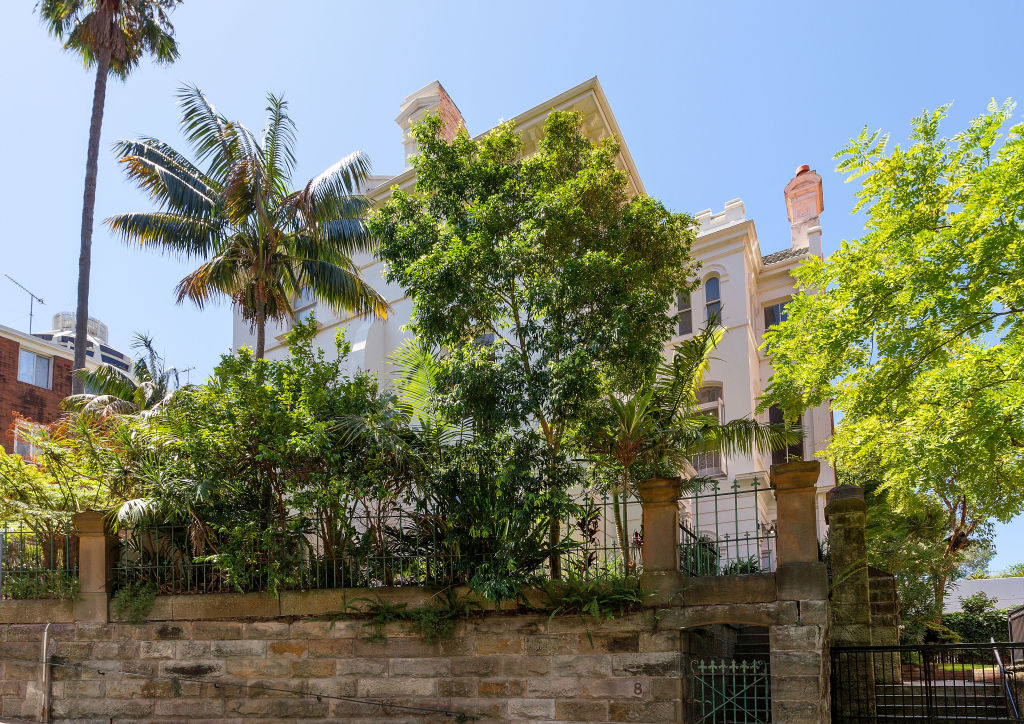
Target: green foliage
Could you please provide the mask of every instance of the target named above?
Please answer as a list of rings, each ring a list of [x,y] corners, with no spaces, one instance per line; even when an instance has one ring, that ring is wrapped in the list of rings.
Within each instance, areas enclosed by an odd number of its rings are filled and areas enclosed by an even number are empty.
[[[1024,562],[1020,562],[1011,565],[993,577],[1024,577]]]
[[[441,120],[433,115],[412,129],[421,153],[413,159],[418,181],[415,194],[397,190],[369,225],[381,242],[380,255],[388,264],[390,278],[405,287],[415,303],[411,328],[423,343],[452,351],[444,363],[462,409],[486,423],[532,421],[540,427],[551,449],[557,450],[569,422],[600,394],[604,378],[632,384],[653,374],[671,330],[669,313],[676,291],[690,287],[688,254],[695,230],[689,216],[669,213],[660,203],[644,195],[629,196],[627,175],[614,165],[619,151],[613,138],[594,145],[583,135],[578,114],[555,112],[547,118],[538,152],[523,159],[522,141],[508,122],[481,139],[470,139],[463,128],[450,144],[438,136]],[[485,335],[493,335],[494,344],[474,344]]]
[[[36,5],[40,17],[52,35],[63,42],[65,50],[80,55],[86,67],[94,66],[101,55],[109,54],[109,73],[124,79],[147,53],[159,62],[171,63],[179,56],[168,13],[183,0],[148,0],[112,3],[99,0],[42,0]]]
[[[178,302],[188,299],[201,308],[214,298],[229,299],[257,333],[256,357],[264,356],[266,320],[283,321],[293,319],[292,301],[308,288],[336,310],[386,316],[387,302],[361,278],[352,256],[373,250],[373,242],[361,221],[370,203],[357,192],[370,169],[369,160],[361,153],[350,154],[293,192],[296,130],[283,98],[268,95],[268,120],[260,139],[242,124],[220,115],[197,87],[183,87],[179,93],[181,127],[196,155],[197,165],[165,142],[150,138],[119,141],[115,147],[128,177],[160,204],[159,211],[115,215],[106,222],[125,242],[154,247],[172,256],[201,260],[201,265],[178,284]],[[205,172],[197,166],[206,161]]]
[[[641,609],[644,603],[644,596],[641,590],[638,577],[606,574],[590,578],[571,576],[564,580],[550,580],[543,583],[542,590],[547,600],[547,608],[551,609],[551,618],[561,615],[576,615],[582,618],[587,616],[599,622],[611,620],[617,616],[622,616]]]
[[[935,644],[952,644],[961,642],[960,636],[950,628],[936,621],[924,621],[918,625],[921,631],[919,640],[916,643]]]
[[[759,573],[762,571],[760,560],[757,556],[752,556],[745,559],[736,560],[729,563],[722,568],[722,575],[741,575]]]
[[[450,589],[445,589],[434,596],[429,604],[411,607],[407,603],[394,604],[379,597],[372,599],[362,598],[351,601],[345,611],[333,620],[352,615],[368,618],[365,624],[371,631],[366,640],[381,642],[385,640],[384,630],[387,625],[393,623],[404,623],[409,631],[416,634],[424,641],[432,644],[451,637],[459,620],[469,620],[482,610],[479,602],[468,596],[459,596]]]
[[[579,114],[554,112],[547,118],[537,153],[524,157],[523,141],[508,122],[480,139],[471,139],[463,128],[450,143],[440,136],[441,118],[431,115],[411,129],[421,152],[412,160],[418,176],[415,193],[397,190],[368,224],[380,244],[379,256],[387,263],[389,280],[400,284],[414,300],[410,328],[426,348],[447,350],[439,362],[437,386],[441,403],[459,419],[470,418],[475,432],[485,435],[504,430],[537,429],[546,451],[545,483],[554,488],[564,485],[555,474],[566,467],[568,439],[606,389],[625,389],[653,376],[673,323],[669,313],[676,292],[690,287],[693,268],[688,255],[694,235],[693,220],[642,194],[630,196],[628,176],[615,165],[620,150],[613,138],[594,145],[583,133]],[[548,549],[556,548],[557,518],[552,514]]]
[[[92,370],[84,369],[75,371],[75,376],[89,392],[66,397],[61,403],[61,409],[79,411],[82,415],[104,417],[112,415],[143,413],[150,414],[168,404],[179,385],[178,370],[167,366],[163,356],[157,352],[152,338],[143,334],[136,334],[131,347],[144,351],[136,360],[130,376],[116,367],[104,364]]]
[[[68,600],[74,600],[78,598],[80,589],[79,581],[76,575],[63,571],[45,570],[30,572],[11,572],[5,571],[2,579],[3,587],[2,593],[4,598],[13,599],[47,599],[52,598]]]
[[[976,614],[994,609],[998,599],[987,595],[983,590],[969,596],[959,598],[963,612],[972,614]]]
[[[956,634],[961,641],[971,643],[987,643],[994,639],[996,641],[1008,641],[1008,616],[1010,609],[996,609],[997,599],[989,596],[982,592],[960,599],[962,611],[946,614],[942,618],[942,624]]]
[[[936,500],[923,499],[914,508],[903,510],[893,508],[885,489],[869,469],[853,473],[840,469],[840,483],[859,484],[864,490],[867,509],[866,538],[869,564],[894,574],[896,579],[903,638],[908,643],[921,643],[924,622],[937,621],[941,615],[944,599],[954,581],[967,577],[974,571],[984,570],[992,555],[991,543],[994,529],[988,525],[979,525],[970,537],[965,537],[954,543],[957,532],[942,504]]]
[[[118,618],[136,624],[145,621],[155,602],[157,594],[157,588],[149,583],[140,582],[132,584],[117,591],[112,598],[111,602],[112,610]]]
[[[608,394],[595,416],[595,423],[581,435],[591,460],[609,474],[614,516],[620,548],[628,553],[629,532],[626,525],[625,500],[634,492],[637,481],[653,476],[693,478],[694,471],[689,461],[696,454],[712,452],[738,452],[748,454],[755,448],[766,451],[784,447],[800,439],[794,431],[744,418],[721,423],[718,418],[701,413],[697,397],[714,352],[725,332],[724,327],[710,326],[674,347],[670,359],[661,361],[653,380],[628,395]]]
[[[811,258],[795,272],[802,290],[788,307],[788,320],[766,333],[766,349],[773,357],[775,372],[766,404],[779,404],[793,417],[806,407],[829,401],[843,416],[827,452],[838,469],[874,469],[891,504],[904,515],[931,515],[931,509],[941,505],[954,542],[974,537],[989,520],[1007,521],[1024,509],[1024,252],[1024,139],[1019,125],[1000,135],[1013,112],[1008,102],[974,119],[965,130],[947,139],[939,133],[946,107],[914,118],[910,145],[889,147],[886,136],[864,132],[839,153],[839,170],[860,181],[857,210],[867,214],[864,236],[845,243],[826,260]]]

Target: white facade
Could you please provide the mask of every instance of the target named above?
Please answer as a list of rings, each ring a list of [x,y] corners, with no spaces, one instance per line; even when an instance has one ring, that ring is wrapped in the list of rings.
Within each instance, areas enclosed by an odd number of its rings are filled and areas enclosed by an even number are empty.
[[[790,271],[809,254],[821,254],[821,229],[817,222],[822,209],[821,178],[804,166],[786,188],[786,204],[793,231],[791,237],[780,251],[763,256],[753,222],[746,218],[742,200],[727,201],[722,212],[703,211],[696,215],[701,227],[692,254],[702,263],[699,288],[689,298],[692,331],[704,325],[709,309],[720,309],[722,323],[727,330],[706,378],[708,389],[706,411],[717,411],[722,420],[753,417],[760,397],[773,373],[770,360],[759,350],[765,329],[765,306],[784,303],[792,296],[794,285]],[[314,308],[320,328],[317,342],[330,355],[338,327],[344,327],[352,348],[349,366],[378,372],[383,381],[389,377],[388,355],[409,335],[401,328],[410,318],[412,303],[401,288],[384,282],[382,264],[371,256],[357,260],[365,277],[391,304],[393,311],[386,321],[343,317],[313,300],[295,311],[302,318]],[[594,142],[612,134],[621,140],[620,165],[627,171],[634,193],[645,191],[600,85],[595,77],[517,116],[514,120],[528,154],[535,149],[543,121],[551,110],[576,110],[583,115],[585,132]],[[724,491],[735,483],[746,489],[756,477],[763,486],[767,480],[772,456],[756,455],[697,461],[704,473],[722,479]],[[439,83],[433,82],[405,99],[398,120],[407,154],[414,150],[407,133],[410,122],[430,110],[440,108],[443,116],[459,113]],[[832,415],[827,405],[807,411],[802,420],[806,433],[799,457],[810,459],[827,445],[832,431]],[[776,519],[773,502],[754,505],[751,499],[750,510],[727,522],[749,532],[763,531]],[[407,190],[414,185],[414,172],[408,168],[393,177],[372,177],[366,192],[376,204],[386,199],[394,185]],[[267,357],[280,359],[287,354],[283,339],[288,327],[267,325]],[[819,480],[819,531],[824,531],[824,493],[835,484],[833,470],[824,462]],[[255,335],[236,312],[233,325],[233,347],[255,346]],[[692,521],[714,519],[714,512],[703,509],[691,512]],[[679,334],[667,345],[666,350],[685,336]],[[712,299],[717,283],[719,300]]]

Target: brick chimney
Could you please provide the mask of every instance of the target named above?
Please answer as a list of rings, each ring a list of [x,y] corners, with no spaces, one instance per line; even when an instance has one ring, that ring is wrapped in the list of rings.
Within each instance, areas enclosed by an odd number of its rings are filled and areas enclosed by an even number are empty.
[[[465,123],[459,110],[439,81],[435,80],[416,92],[406,97],[401,107],[400,113],[395,120],[403,132],[403,147],[405,152],[406,168],[410,167],[409,158],[417,152],[416,144],[409,131],[412,124],[420,120],[428,113],[439,113],[442,120],[441,136],[450,142]]]
[[[791,226],[792,248],[809,249],[810,253],[818,256],[822,255],[821,238],[820,215],[823,210],[822,180],[819,175],[805,164],[797,169],[794,177],[786,186],[784,191],[788,216]]]

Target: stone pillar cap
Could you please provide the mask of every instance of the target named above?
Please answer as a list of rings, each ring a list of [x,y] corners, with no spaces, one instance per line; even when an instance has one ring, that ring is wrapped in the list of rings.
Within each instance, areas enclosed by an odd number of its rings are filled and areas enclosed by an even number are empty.
[[[777,490],[786,490],[812,487],[816,485],[820,470],[820,461],[813,460],[786,463],[771,466],[770,473],[770,479],[771,487]]]
[[[838,485],[826,493],[825,517],[827,522],[829,514],[858,510],[864,511],[866,507],[863,488],[855,485]]]
[[[673,502],[678,500],[681,496],[682,478],[678,477],[652,477],[639,482],[637,486],[637,491],[643,503],[647,504]]]

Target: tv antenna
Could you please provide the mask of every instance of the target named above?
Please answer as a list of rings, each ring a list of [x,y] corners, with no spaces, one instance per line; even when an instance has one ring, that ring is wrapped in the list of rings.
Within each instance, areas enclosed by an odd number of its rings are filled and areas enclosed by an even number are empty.
[[[34,303],[37,302],[41,305],[45,303],[43,299],[39,297],[16,280],[6,273],[4,276],[13,283],[29,295],[30,299],[29,328],[29,335],[32,331],[32,323],[34,312]]]

